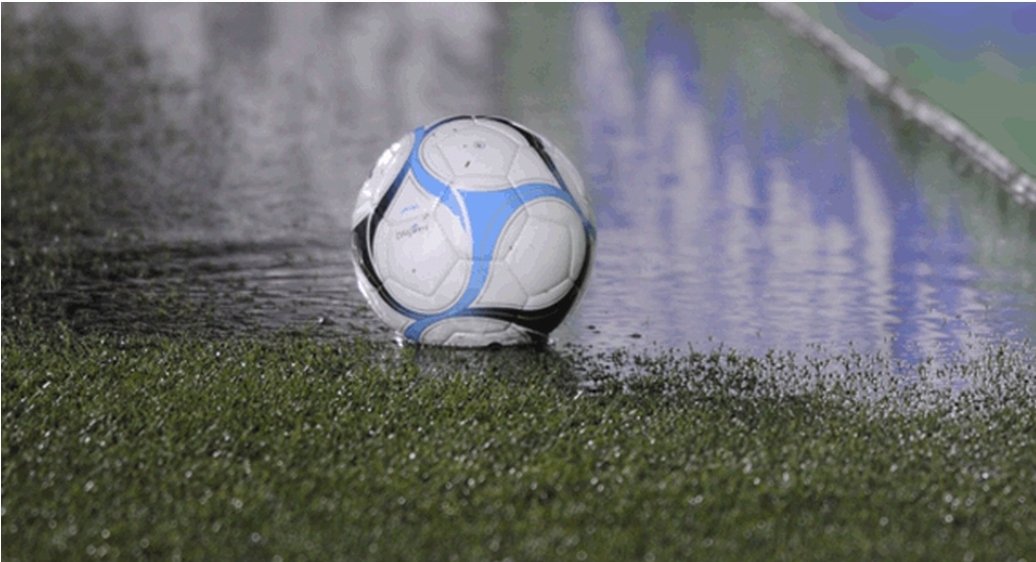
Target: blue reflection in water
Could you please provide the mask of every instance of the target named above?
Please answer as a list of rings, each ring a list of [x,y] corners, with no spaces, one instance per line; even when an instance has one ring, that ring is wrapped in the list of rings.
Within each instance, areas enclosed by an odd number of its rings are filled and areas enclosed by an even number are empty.
[[[959,204],[934,209],[912,157],[859,92],[831,78],[830,84],[796,84],[797,89],[830,88],[793,107],[803,108],[816,99],[818,120],[810,125],[777,93],[767,96],[744,70],[706,71],[693,29],[660,12],[651,18],[643,51],[626,48],[616,7],[596,6],[576,10],[575,37],[584,147],[584,168],[595,193],[600,231],[598,266],[578,321],[603,327],[601,336],[586,332],[574,339],[611,345],[615,336],[636,333],[662,345],[707,347],[718,342],[758,352],[773,348],[800,350],[811,344],[879,351],[910,361],[964,351],[976,336],[1029,337],[1035,314],[1032,298],[1023,298],[1020,307],[999,309],[994,305],[1012,298],[984,293],[979,283],[984,272],[975,262],[971,238],[964,226]],[[710,100],[703,92],[705,80],[722,82],[711,87],[722,94]]]
[[[849,127],[847,132],[854,146],[871,164],[878,177],[878,184],[893,214],[890,234],[892,273],[892,309],[895,319],[887,328],[894,335],[893,350],[896,356],[912,356],[908,345],[931,336],[925,333],[925,320],[931,307],[954,311],[957,307],[953,293],[948,286],[951,280],[943,275],[929,275],[929,268],[947,274],[955,263],[962,263],[967,256],[961,253],[948,254],[962,233],[958,232],[943,244],[941,250],[932,256],[922,241],[933,240],[935,234],[924,211],[917,187],[904,172],[882,131],[874,124],[872,115],[859,99],[850,99],[848,105]],[[950,348],[956,347],[957,341],[951,334]]]

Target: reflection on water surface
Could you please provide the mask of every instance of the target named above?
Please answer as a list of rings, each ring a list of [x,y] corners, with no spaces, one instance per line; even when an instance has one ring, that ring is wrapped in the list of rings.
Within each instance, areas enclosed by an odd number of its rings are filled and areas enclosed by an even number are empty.
[[[67,8],[70,14],[144,47],[160,77],[180,85],[165,100],[169,117],[198,150],[168,155],[158,179],[140,192],[156,204],[144,227],[143,243],[175,248],[168,271],[190,272],[198,298],[207,298],[229,330],[320,325],[320,332],[391,337],[365,308],[352,276],[347,232],[355,194],[379,151],[406,130],[453,112],[505,114],[552,137],[578,162],[595,198],[599,232],[597,264],[581,307],[557,333],[557,340],[606,347],[648,345],[803,350],[811,345],[879,351],[907,360],[959,352],[990,339],[1026,340],[1036,332],[1036,220],[979,178],[963,176],[954,156],[866,96],[864,89],[752,7],[354,5],[95,5]],[[112,289],[100,281],[79,289],[103,295]]]

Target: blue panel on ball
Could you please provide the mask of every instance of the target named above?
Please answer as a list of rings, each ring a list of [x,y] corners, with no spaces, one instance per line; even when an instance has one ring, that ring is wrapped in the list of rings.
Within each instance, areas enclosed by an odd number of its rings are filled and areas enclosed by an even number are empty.
[[[415,130],[415,140],[408,159],[408,165],[414,177],[422,188],[441,201],[459,220],[463,229],[467,230],[462,209],[453,190],[426,169],[420,159],[420,149],[425,135],[441,123],[427,129],[419,128]]]
[[[527,131],[505,120],[494,118],[511,126],[523,134],[544,160],[559,184],[533,183],[491,191],[475,191],[455,190],[427,170],[420,159],[420,149],[426,136],[434,129],[451,121],[468,117],[458,116],[415,131],[415,141],[405,164],[369,218],[355,228],[354,239],[357,252],[361,255],[362,271],[389,307],[414,320],[403,332],[407,338],[417,342],[424,331],[437,322],[448,318],[470,316],[491,318],[518,323],[532,330],[548,331],[554,327],[570,306],[586,275],[593,240],[597,236],[594,227],[574,199],[539,139]],[[458,219],[465,230],[471,233],[473,262],[471,274],[459,301],[444,312],[433,314],[417,313],[394,300],[375,273],[369,246],[376,230],[406,174],[411,174],[420,186],[444,205]],[[586,261],[572,291],[557,305],[541,310],[529,311],[501,308],[471,308],[486,284],[495,248],[504,228],[515,212],[528,203],[541,198],[554,198],[565,202],[579,215],[587,237]]]
[[[564,200],[578,212],[578,208],[569,193],[554,185],[535,183],[494,191],[459,191],[470,221],[473,245],[472,250],[473,259],[472,272],[465,290],[458,302],[444,312],[419,319],[409,326],[403,334],[408,338],[416,341],[426,329],[436,322],[447,318],[476,315],[469,309],[481,292],[487,280],[494,250],[502,232],[508,221],[519,208],[534,200],[549,197]]]

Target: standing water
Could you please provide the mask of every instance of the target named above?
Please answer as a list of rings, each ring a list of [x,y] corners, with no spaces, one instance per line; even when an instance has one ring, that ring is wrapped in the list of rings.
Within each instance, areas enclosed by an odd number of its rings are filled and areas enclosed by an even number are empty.
[[[968,169],[947,147],[904,122],[854,80],[754,7],[347,5],[95,5],[62,9],[84,26],[98,26],[121,46],[143,49],[162,89],[163,120],[177,132],[157,159],[136,161],[147,173],[137,196],[147,202],[137,216],[110,218],[135,225],[134,249],[110,258],[141,261],[150,274],[136,278],[90,278],[51,296],[84,303],[70,311],[69,322],[126,326],[134,317],[113,299],[124,290],[160,292],[189,278],[187,295],[205,304],[220,331],[314,327],[319,334],[392,338],[368,310],[355,286],[349,250],[349,219],[358,188],[381,150],[409,129],[447,114],[499,113],[527,124],[555,141],[576,161],[595,200],[599,238],[594,271],[580,306],[554,335],[558,341],[606,348],[650,346],[800,351],[812,346],[879,352],[908,361],[956,354],[993,341],[1026,341],[1036,335],[1036,218]]]

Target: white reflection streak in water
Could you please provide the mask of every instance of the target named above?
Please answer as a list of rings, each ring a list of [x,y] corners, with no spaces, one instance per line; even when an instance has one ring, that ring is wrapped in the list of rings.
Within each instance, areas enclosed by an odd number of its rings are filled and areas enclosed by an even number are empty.
[[[896,318],[890,313],[892,306],[892,256],[891,247],[893,235],[888,206],[871,164],[854,148],[850,154],[851,176],[856,196],[856,224],[865,226],[857,230],[862,239],[863,249],[860,255],[863,261],[862,268],[864,284],[858,321],[866,325],[866,331],[880,336],[880,340],[871,343],[878,346],[875,350],[888,354],[891,350],[889,334]]]
[[[136,7],[132,12],[146,47],[168,74],[180,78],[219,108],[223,142],[227,147],[220,186],[206,195],[212,202],[218,237],[247,240],[347,230],[354,197],[374,160],[387,145],[416,126],[452,113],[493,111],[499,104],[492,80],[494,59],[493,34],[499,29],[492,8],[485,5],[398,5],[365,4],[344,6],[289,4],[231,6],[182,4]]]
[[[494,113],[500,103],[494,80],[498,24],[494,10],[487,5],[325,5],[303,4],[225,5],[156,5],[83,6],[79,14],[106,27],[132,26],[161,76],[184,84],[186,94],[165,96],[171,120],[197,144],[199,156],[184,159],[181,167],[202,170],[155,189],[158,202],[178,197],[164,223],[151,225],[149,239],[167,244],[201,244],[193,251],[207,281],[218,284],[233,279],[235,294],[251,294],[258,298],[245,314],[273,326],[311,322],[320,316],[354,316],[357,298],[349,258],[349,221],[355,196],[380,151],[414,127],[451,113]]]
[[[845,155],[851,169],[850,183],[832,195],[851,199],[854,216],[842,217],[818,208],[805,177],[801,181],[790,172],[782,155],[754,155],[740,142],[715,144],[744,112],[716,119],[711,134],[703,105],[686,85],[689,69],[678,53],[662,53],[649,59],[642,102],[639,98],[613,12],[607,7],[585,6],[576,11],[575,29],[588,147],[588,167],[602,192],[597,195],[602,215],[599,286],[591,286],[584,311],[587,322],[608,323],[619,305],[628,331],[642,328],[662,344],[706,346],[710,335],[727,344],[761,351],[766,348],[800,349],[811,343],[842,345],[851,340],[868,350],[890,352],[890,339],[899,333],[891,294],[894,262],[895,223],[873,166],[857,149]],[[922,354],[938,354],[940,336],[929,321],[921,321],[909,335]],[[908,289],[925,310],[938,306],[927,277]],[[767,168],[761,199],[752,185],[758,166]],[[753,220],[752,211],[762,211],[763,220]]]
[[[597,205],[597,219],[601,227],[599,244],[603,246],[609,244],[607,228],[614,224],[628,224],[630,219],[621,213],[638,210],[638,205],[625,203],[639,184],[625,185],[621,182],[630,177],[626,167],[638,160],[634,126],[636,99],[633,82],[622,41],[610,27],[608,20],[614,13],[611,8],[598,5],[584,5],[575,9],[573,26],[576,81],[580,90],[580,96],[590,110],[579,112],[585,119],[583,137],[587,142],[591,158],[586,159],[586,180],[593,190]]]
[[[706,230],[708,207],[702,204],[708,197],[708,186],[712,183],[711,152],[701,104],[687,102],[680,87],[681,76],[674,60],[662,59],[653,64],[646,86],[645,146],[648,150],[642,171],[650,170],[654,173],[645,177],[649,188],[656,181],[661,189],[659,200],[647,217],[640,217],[633,223],[652,230],[652,237],[663,252],[688,255],[686,249],[681,250],[680,245],[692,248],[708,243],[710,233]],[[660,328],[674,332],[683,332],[690,326],[700,325],[706,319],[690,307],[670,307],[671,290],[652,290],[653,310],[661,315],[656,320],[665,324]],[[695,274],[666,280],[665,276],[675,276],[666,265],[664,255],[652,257],[651,282],[680,290],[700,292],[708,289]],[[690,251],[691,260],[699,257],[699,251]],[[672,217],[668,221],[654,220],[657,216]]]

